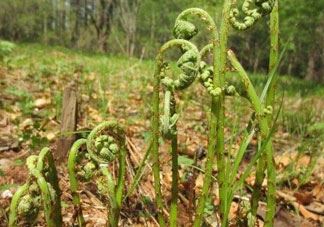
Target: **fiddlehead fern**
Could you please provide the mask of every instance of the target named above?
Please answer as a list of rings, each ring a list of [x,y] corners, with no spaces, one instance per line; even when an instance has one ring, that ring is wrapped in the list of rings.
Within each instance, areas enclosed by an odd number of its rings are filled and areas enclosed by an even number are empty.
[[[70,188],[72,192],[73,202],[78,218],[78,222],[79,226],[85,226],[85,222],[82,213],[80,197],[77,192],[78,186],[78,180],[87,181],[95,177],[99,193],[109,198],[109,220],[110,226],[117,226],[122,202],[122,195],[124,187],[125,165],[126,152],[125,143],[125,134],[122,128],[114,121],[108,121],[100,124],[91,131],[87,139],[78,139],[73,145],[69,154],[68,166],[70,182]],[[115,182],[111,174],[108,170],[107,165],[117,159],[119,160],[119,170],[117,183]],[[83,147],[85,148],[84,152],[81,152]]]
[[[213,82],[213,78],[214,72],[213,66],[209,66],[205,61],[203,61],[204,57],[206,57],[208,53],[212,52],[213,48],[213,44],[208,44],[200,51],[201,61],[200,65],[198,79],[199,77],[200,82],[207,90],[210,95],[215,97],[219,96],[223,91],[226,96],[232,96],[239,95],[236,90],[236,88],[232,85],[227,85],[225,82],[224,87],[216,87]]]
[[[201,84],[206,88],[209,94],[216,97],[220,95],[222,91],[223,90],[219,87],[215,87],[214,83],[213,82],[214,69],[213,66],[209,66],[205,61],[201,60],[199,71],[199,77],[198,75]],[[200,52],[201,59],[203,59],[208,53],[212,52],[213,48],[213,44],[207,44]]]
[[[161,74],[163,78],[162,79],[161,81],[164,86],[169,90],[182,90],[187,88],[193,83],[196,78],[197,74],[197,68],[199,57],[196,49],[189,49],[184,52],[184,53],[179,59],[177,62],[177,66],[181,69],[182,72],[177,79],[174,80],[167,76],[164,76],[164,73]],[[185,46],[181,48],[189,48]]]
[[[241,11],[244,15],[243,19],[239,19],[240,15],[241,14],[239,9],[237,8],[232,8],[230,12],[230,22],[233,27],[238,30],[245,30],[253,26],[257,20],[266,15],[270,14],[274,6],[275,2],[275,0],[244,0]]]
[[[195,25],[190,22],[179,19],[176,23],[174,27],[173,33],[175,38],[189,40],[195,36],[198,32],[198,30],[195,26]]]
[[[171,140],[172,166],[172,189],[170,215],[170,226],[176,226],[177,216],[178,172],[178,164],[176,123],[179,117],[176,111],[174,92],[188,88],[194,81],[197,77],[200,59],[199,52],[195,45],[183,39],[175,39],[166,43],[161,47],[156,59],[156,70],[154,76],[153,113],[152,120],[152,130],[153,134],[152,143],[152,148],[154,181],[154,185],[156,196],[156,200],[158,211],[159,222],[160,226],[165,226],[165,221],[162,212],[164,206],[163,204],[160,180],[159,144],[160,133],[165,139]],[[177,66],[181,69],[181,72],[177,79],[173,79],[167,76],[168,63],[165,60],[165,53],[174,48],[179,48],[183,53],[177,62]],[[164,112],[162,117],[160,117],[160,99],[159,95],[161,84],[164,86],[165,93],[164,102]]]
[[[209,94],[216,97],[220,95],[222,92],[222,88],[218,87],[215,87],[213,81],[213,68],[212,66],[208,66],[203,60],[200,65],[199,76],[200,83],[206,88]]]
[[[206,88],[209,94],[216,97],[220,95],[224,91],[228,95],[232,95],[236,94],[234,86],[229,86],[219,87],[215,86],[213,81],[214,71],[214,66],[209,66],[206,62],[202,60],[208,53],[214,51],[214,43],[218,43],[218,35],[216,26],[214,21],[209,14],[205,11],[199,8],[190,8],[185,10],[177,17],[173,31],[175,37],[184,39],[189,40],[198,34],[198,30],[195,25],[188,20],[188,16],[196,16],[204,22],[207,26],[207,30],[211,32],[212,36],[212,43],[208,44],[200,50],[200,56],[201,60],[199,70],[199,74],[198,76],[202,85]]]
[[[198,30],[194,24],[192,22],[188,21],[188,17],[192,16],[196,16],[200,19],[206,24],[207,28],[207,30],[211,32],[213,40],[217,40],[216,26],[214,21],[210,15],[205,11],[199,8],[189,8],[180,13],[176,20],[175,25],[173,31],[175,38],[180,39],[190,40],[192,38],[197,34],[198,34]]]
[[[201,83],[207,90],[210,95],[214,96],[218,96],[222,92],[220,87],[215,87],[213,80],[213,66],[208,66],[206,62],[202,61],[203,57],[205,57],[208,53],[214,51],[214,45],[218,40],[217,28],[214,21],[209,14],[205,11],[199,8],[190,8],[185,10],[177,17],[173,31],[175,37],[184,39],[189,40],[198,34],[198,30],[194,24],[188,20],[190,16],[196,16],[207,26],[207,30],[212,33],[212,37],[211,44],[207,44],[200,52],[200,56],[201,60],[199,68],[199,74],[198,76]]]
[[[211,108],[211,112],[209,138],[207,157],[204,182],[201,194],[198,203],[195,219],[194,226],[201,226],[202,218],[204,211],[205,203],[211,183],[212,167],[214,162],[216,141],[215,136],[219,140],[217,144],[218,148],[217,149],[218,155],[221,156],[222,150],[223,126],[220,126],[224,123],[223,105],[224,101],[223,100],[224,95],[222,87],[224,87],[224,80],[222,72],[222,60],[221,56],[222,46],[219,39],[216,24],[210,15],[204,10],[197,8],[191,8],[184,11],[177,17],[174,30],[175,37],[181,37],[191,39],[198,31],[191,22],[188,21],[190,16],[197,16],[207,27],[208,32],[211,34],[211,40],[209,45],[205,46],[200,53],[201,59],[208,51],[212,50],[213,56],[213,65],[211,68],[201,61],[200,65],[199,76],[200,81],[212,97]],[[185,27],[183,20],[187,22]]]
[[[41,208],[43,208],[47,225],[51,227],[58,227],[62,226],[62,221],[60,199],[60,195],[61,193],[58,184],[57,174],[52,154],[48,148],[43,148],[38,156],[32,155],[26,160],[29,173],[29,177],[26,184],[19,188],[15,194],[10,205],[9,226],[17,226],[18,222],[21,218],[28,224],[32,224],[36,219]]]
[[[118,126],[117,122],[103,122],[93,129],[90,133],[87,140],[87,149],[91,158],[95,161],[102,164],[108,164],[116,158],[116,154],[120,151],[121,146],[123,146],[125,142],[125,138],[124,131]],[[106,132],[108,134],[102,134]]]

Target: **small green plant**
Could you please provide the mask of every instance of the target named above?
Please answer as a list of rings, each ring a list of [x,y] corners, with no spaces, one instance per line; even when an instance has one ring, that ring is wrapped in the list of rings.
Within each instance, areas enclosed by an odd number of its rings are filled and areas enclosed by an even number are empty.
[[[0,62],[3,62],[8,55],[12,52],[15,47],[15,44],[11,43],[13,42],[4,41],[0,41]]]
[[[125,134],[122,128],[118,124],[117,122],[111,121],[101,123],[91,131],[87,139],[78,139],[73,145],[69,154],[68,163],[68,167],[70,183],[70,187],[72,194],[74,207],[78,217],[78,226],[85,226],[85,222],[82,214],[81,201],[78,192],[79,180],[88,181],[95,177],[99,193],[102,195],[107,197],[109,202],[109,225],[114,227],[118,225],[120,211],[123,199],[123,192],[125,181],[125,160],[126,156],[125,139]],[[108,165],[112,163],[116,158],[119,162],[119,169],[117,182],[114,181],[113,174],[109,172]],[[85,146],[86,150],[82,150]]]
[[[302,186],[310,181],[309,179],[314,171],[317,161],[321,154],[321,152],[324,148],[324,122],[319,122],[317,123],[311,124],[307,127],[299,146],[298,147],[298,153],[292,161],[284,170],[281,176],[278,181],[279,184],[287,183],[290,185],[292,179],[298,179],[298,187]],[[307,166],[298,166],[299,160],[306,155],[310,156],[310,160]]]
[[[307,129],[307,134],[303,140],[301,145],[299,148],[299,152],[304,153],[308,153],[311,158],[310,161],[309,165],[305,168],[305,170],[304,174],[299,175],[299,179],[300,185],[303,185],[308,182],[309,179],[313,172],[316,165],[317,161],[321,154],[324,148],[324,122],[320,122],[309,126]]]
[[[29,170],[29,176],[27,182],[19,188],[13,197],[10,207],[9,222],[9,227],[18,226],[32,225],[37,219],[40,209],[43,208],[47,225],[50,227],[58,227],[62,226],[62,222],[60,198],[61,193],[59,188],[57,174],[52,154],[48,148],[43,148],[38,156],[34,155],[27,158],[27,166]]]
[[[313,108],[305,108],[305,106],[311,106],[311,103],[304,102],[306,103],[303,103],[302,107],[297,109],[296,111],[287,110],[282,112],[282,126],[285,131],[292,135],[295,135],[301,138],[302,138],[307,135],[308,127],[312,125],[316,122],[316,114]]]
[[[29,115],[33,112],[34,106],[34,101],[33,97],[30,92],[29,92],[25,90],[14,86],[10,86],[4,91],[7,93],[16,97],[17,99],[18,105],[23,114],[28,115]]]

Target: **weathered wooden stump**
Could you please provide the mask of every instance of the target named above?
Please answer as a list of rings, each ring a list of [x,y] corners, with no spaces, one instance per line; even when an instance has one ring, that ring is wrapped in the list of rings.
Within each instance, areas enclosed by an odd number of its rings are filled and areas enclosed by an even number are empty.
[[[61,161],[66,160],[69,151],[72,145],[76,139],[75,130],[76,132],[77,116],[77,85],[73,82],[68,85],[64,88],[63,97],[61,122],[60,137],[57,142],[57,151],[55,157],[56,161]]]

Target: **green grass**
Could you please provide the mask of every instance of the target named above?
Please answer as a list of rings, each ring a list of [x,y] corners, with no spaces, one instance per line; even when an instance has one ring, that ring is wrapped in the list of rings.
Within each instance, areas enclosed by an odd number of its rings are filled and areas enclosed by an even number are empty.
[[[153,67],[153,61],[143,61],[139,64],[138,64],[140,60],[135,58],[129,58],[117,56],[111,56],[107,54],[94,53],[78,51],[56,46],[46,46],[38,44],[19,44],[11,56],[11,65],[20,68],[29,68],[34,67],[50,75],[52,70],[56,70],[56,73],[60,73],[63,74],[79,67],[86,72],[93,72],[103,76],[118,74],[124,71],[137,64],[139,68],[145,69]]]
[[[137,74],[136,79],[146,83],[151,80],[154,69],[154,60],[142,60],[134,58],[129,58],[121,56],[112,56],[108,54],[102,54],[78,51],[56,46],[46,46],[38,44],[19,44],[11,55],[11,59],[10,63],[13,67],[31,70],[33,69],[44,76],[48,76],[54,74],[65,75],[77,70],[81,70],[87,73],[93,72],[99,75],[104,85],[105,84],[111,82],[115,78],[117,83],[124,79],[129,79],[132,75]],[[284,90],[286,95],[293,96],[324,96],[324,85],[299,79],[291,76],[280,76],[279,89]],[[250,76],[253,83],[261,90],[267,79],[266,75],[260,74],[254,74]],[[235,78],[235,74],[231,73],[230,78]],[[133,83],[134,81],[128,81],[127,82]]]
[[[284,96],[290,96],[294,97],[295,96],[305,98],[305,97],[314,96],[324,96],[324,84],[320,84],[312,81],[303,80],[292,76],[285,75],[281,75],[279,78],[278,87],[279,93],[278,91],[279,96],[281,92]],[[252,82],[255,86],[258,91],[261,92],[267,80],[267,76],[264,74],[251,74],[249,76]],[[237,77],[235,73],[231,73],[228,75],[228,79],[234,83],[238,83],[238,81]]]

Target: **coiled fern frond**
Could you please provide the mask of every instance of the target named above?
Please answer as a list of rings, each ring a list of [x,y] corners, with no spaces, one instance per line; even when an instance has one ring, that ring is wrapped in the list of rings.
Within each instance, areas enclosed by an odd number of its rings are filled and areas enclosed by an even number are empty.
[[[95,177],[98,191],[101,195],[108,197],[109,203],[109,220],[110,226],[117,226],[121,207],[124,184],[126,151],[125,144],[125,135],[124,131],[116,121],[108,121],[100,124],[91,131],[87,139],[78,139],[73,145],[69,154],[68,167],[70,182],[70,188],[72,192],[74,208],[77,214],[78,224],[80,226],[85,226],[85,221],[83,216],[80,197],[78,193],[79,181],[88,181]],[[119,160],[119,166],[118,179],[116,183],[108,169],[108,165],[115,160]]]
[[[253,26],[256,22],[258,20],[262,17],[263,17],[271,13],[275,3],[275,0],[244,0],[243,5],[242,3],[241,13],[238,7],[231,8],[229,20],[234,29],[241,30],[245,30]],[[242,16],[241,18],[241,14],[243,14]]]
[[[172,40],[165,44],[161,49],[160,55],[158,57],[161,63],[160,70],[159,74],[161,78],[161,83],[169,90],[182,90],[187,88],[193,83],[197,76],[199,63],[200,59],[199,57],[199,53],[196,47],[192,44],[185,40],[177,39],[179,40]],[[166,75],[166,71],[169,67],[167,62],[164,59],[164,52],[177,46],[181,51],[185,51],[180,57],[177,62],[177,66],[180,68],[181,72],[175,80]]]
[[[189,8],[180,13],[175,22],[175,25],[173,31],[174,37],[177,39],[182,39],[189,40],[193,38],[199,32],[197,28],[193,23],[189,21],[189,17],[193,16],[197,17],[207,26],[207,30],[211,33],[213,39],[217,39],[217,34],[215,22],[207,12],[199,8]]]
[[[95,161],[102,164],[107,164],[113,161],[118,156],[122,146],[124,146],[125,142],[125,135],[123,129],[119,126],[117,122],[103,122],[93,129],[90,133],[87,140],[87,150],[91,158]]]
[[[60,198],[61,192],[59,188],[56,168],[54,164],[53,156],[48,148],[43,148],[38,156],[34,155],[28,157],[26,162],[29,172],[29,176],[27,182],[19,188],[13,197],[10,207],[9,224],[10,227],[21,225],[21,222],[31,226],[36,220],[42,208],[44,211],[47,226],[52,227],[57,227],[62,226],[62,222]]]

